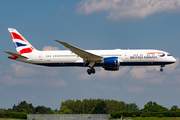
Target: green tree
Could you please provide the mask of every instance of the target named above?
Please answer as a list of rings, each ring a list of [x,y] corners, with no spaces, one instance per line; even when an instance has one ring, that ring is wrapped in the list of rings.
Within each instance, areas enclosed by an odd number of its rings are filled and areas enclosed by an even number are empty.
[[[25,102],[27,101],[24,101],[20,102],[16,107],[14,104],[12,111],[17,112],[24,112],[30,114],[31,114],[35,113],[35,110],[32,104],[31,103],[29,104]]]
[[[94,107],[90,110],[89,114],[93,114],[95,110],[95,107]]]
[[[16,106],[15,103],[12,109],[13,110],[15,110]]]
[[[138,111],[139,110],[138,106],[134,103],[130,103],[128,106],[128,110],[131,111]]]
[[[82,113],[84,114],[88,114],[90,112],[91,108],[91,104],[89,100],[85,99],[82,101]]]
[[[55,109],[56,114],[58,111],[58,109]]]
[[[45,112],[45,110],[43,106],[39,106],[35,107],[36,114],[37,113],[44,114]]]
[[[149,112],[147,111],[152,112],[156,112],[167,111],[169,110],[161,105],[159,105],[155,102],[150,101],[150,102],[147,103],[147,106],[146,104],[143,110],[144,111]]]
[[[81,100],[76,100],[75,104],[74,102],[74,106],[73,111],[74,109],[73,113],[77,114],[81,114],[82,112],[82,105]]]
[[[107,113],[111,114],[112,112],[123,111],[128,111],[128,104],[125,104],[125,103],[121,101],[111,100],[105,100],[106,105],[106,109],[105,107]]]
[[[92,113],[97,114],[106,114],[105,109],[106,105],[104,101],[98,101],[98,102],[95,107],[94,110],[94,112]]]
[[[177,105],[173,105],[175,106],[172,106],[170,110],[173,111],[177,111],[179,109]]]
[[[43,106],[41,106],[44,110],[44,114],[54,114],[55,112],[51,110],[51,108]]]
[[[0,118],[3,118],[4,116],[4,110],[2,109],[0,109]]]
[[[71,111],[68,107],[67,109],[67,106],[62,106],[58,112],[60,114],[72,114],[72,109]]]
[[[74,107],[75,101],[73,100],[67,99],[69,100],[64,101],[66,102],[61,102],[61,107],[64,106],[65,106],[71,110],[72,110],[74,114],[75,105]]]

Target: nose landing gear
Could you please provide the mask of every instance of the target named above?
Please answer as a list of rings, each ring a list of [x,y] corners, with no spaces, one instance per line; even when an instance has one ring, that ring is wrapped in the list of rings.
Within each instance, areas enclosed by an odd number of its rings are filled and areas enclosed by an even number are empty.
[[[161,67],[165,67],[165,65],[161,65],[160,71],[162,72],[163,70],[163,68]]]
[[[91,72],[93,74],[95,74],[95,69],[93,68],[91,68],[87,70],[87,72],[90,76]]]

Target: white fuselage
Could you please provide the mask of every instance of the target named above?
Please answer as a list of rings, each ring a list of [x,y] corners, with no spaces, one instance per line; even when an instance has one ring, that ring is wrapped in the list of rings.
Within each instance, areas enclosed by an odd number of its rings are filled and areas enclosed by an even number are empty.
[[[16,50],[18,54],[6,51],[3,51],[6,53],[12,55],[8,57],[8,58],[19,61],[32,64],[46,66],[52,67],[67,66],[72,66],[87,67],[91,68],[87,70],[88,75],[89,74],[95,74],[95,70],[94,67],[102,67],[106,70],[109,70],[114,71],[119,70],[119,66],[139,66],[156,65],[160,65],[161,67],[160,71],[162,72],[163,71],[162,67],[163,67],[167,64],[171,64],[176,62],[175,58],[168,53],[164,51],[156,50],[123,50],[119,49],[111,50],[84,50],[80,48],[74,46],[68,43],[54,39],[57,42],[69,49],[70,50],[49,51],[39,51],[34,48],[16,29],[12,28],[8,28],[10,34],[13,42],[15,44]]]
[[[118,57],[120,66],[138,66],[143,65],[141,66],[152,65],[164,65],[173,63],[176,61],[175,58],[168,53],[163,51],[157,50],[126,50],[117,49],[113,50],[86,50],[87,52],[92,53],[96,55],[101,56],[104,58],[111,57]],[[61,50],[57,51],[35,51],[31,53],[26,53],[22,55],[25,56],[29,58],[30,59],[24,59],[18,58],[15,60],[19,61],[33,64],[47,66],[51,67],[66,66],[77,66],[81,67],[86,66],[88,65],[84,64],[83,59],[75,54],[68,50]],[[103,62],[98,62],[100,63],[97,63],[93,66],[99,66],[103,67]]]

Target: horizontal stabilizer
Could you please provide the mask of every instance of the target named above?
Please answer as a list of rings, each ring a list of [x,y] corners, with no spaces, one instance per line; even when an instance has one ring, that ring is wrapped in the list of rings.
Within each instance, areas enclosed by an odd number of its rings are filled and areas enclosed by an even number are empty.
[[[4,52],[8,54],[13,55],[19,58],[28,59],[27,57],[14,53],[5,51]]]

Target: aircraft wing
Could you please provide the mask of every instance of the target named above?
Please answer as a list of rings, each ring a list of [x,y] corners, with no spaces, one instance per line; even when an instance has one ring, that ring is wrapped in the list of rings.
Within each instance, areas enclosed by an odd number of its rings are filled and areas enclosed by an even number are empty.
[[[4,52],[8,54],[13,55],[19,58],[28,59],[27,57],[14,53],[5,51]]]
[[[76,47],[67,43],[57,40],[53,39],[57,42],[58,42],[69,49],[71,50],[69,51],[71,51],[82,58],[83,58],[85,64],[88,62],[98,62],[102,61],[103,57],[98,55],[96,55],[92,53],[86,51],[82,49]]]

